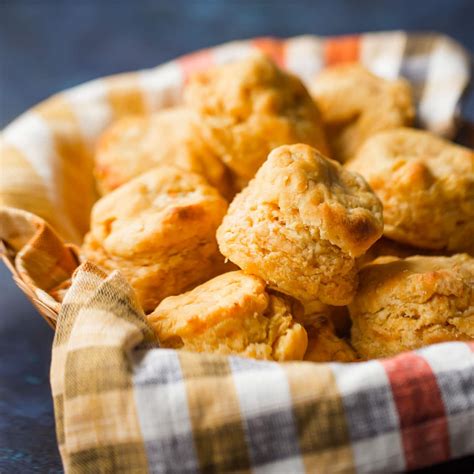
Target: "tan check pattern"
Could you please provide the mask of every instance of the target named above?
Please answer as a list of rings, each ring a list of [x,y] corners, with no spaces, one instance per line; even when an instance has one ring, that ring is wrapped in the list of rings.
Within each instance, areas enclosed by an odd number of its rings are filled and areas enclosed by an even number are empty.
[[[131,289],[119,274],[115,273],[108,276],[87,262],[76,270],[73,285],[63,301],[54,342],[51,372],[51,383],[55,409],[59,447],[66,469],[70,472],[146,472],[147,461],[134,401],[130,364],[126,350],[143,341],[154,341],[154,336],[144,322],[144,317]],[[112,311],[110,305],[111,300],[117,301]],[[104,317],[97,318],[98,313]]]

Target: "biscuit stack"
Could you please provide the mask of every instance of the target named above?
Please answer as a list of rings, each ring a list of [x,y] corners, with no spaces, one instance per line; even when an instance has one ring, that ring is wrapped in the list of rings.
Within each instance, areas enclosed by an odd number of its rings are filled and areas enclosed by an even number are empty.
[[[474,178],[474,152],[419,130],[409,128],[414,118],[410,87],[405,80],[386,81],[355,65],[338,66],[321,72],[308,91],[298,78],[281,70],[262,54],[250,58],[210,69],[192,77],[184,90],[184,104],[146,117],[131,116],[117,122],[104,132],[97,145],[95,174],[102,197],[93,208],[90,230],[82,246],[83,256],[109,271],[120,270],[129,280],[162,347],[237,355],[269,360],[350,361],[387,356],[439,341],[474,339],[474,258]]]

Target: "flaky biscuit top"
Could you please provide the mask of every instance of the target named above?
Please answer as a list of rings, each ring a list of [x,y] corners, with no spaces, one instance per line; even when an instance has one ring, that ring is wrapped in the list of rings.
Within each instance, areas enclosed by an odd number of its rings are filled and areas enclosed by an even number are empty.
[[[177,252],[190,239],[199,239],[200,234],[207,237],[208,229],[216,229],[227,208],[227,203],[201,176],[168,166],[164,166],[149,171],[102,198],[92,209],[90,238],[98,241],[108,253],[126,258],[159,252],[164,249],[174,248]],[[208,238],[214,238],[211,233]]]
[[[379,106],[379,114],[382,109],[384,114],[380,117],[382,121],[387,120],[400,123],[413,119],[414,114],[409,83],[404,79],[388,80],[375,75],[358,63],[351,63],[333,66],[322,71],[312,83],[311,92],[316,99],[320,110],[327,122],[343,122],[351,118],[355,118],[362,113],[371,112],[371,107]]]
[[[327,152],[327,148],[319,112],[301,81],[295,76],[281,70],[267,56],[256,54],[243,60],[214,67],[192,76],[184,94],[186,104],[198,112],[203,119],[203,128],[208,130],[207,139],[224,161],[236,174],[242,184],[251,179],[272,149],[283,144],[303,142],[318,147],[323,152]]]
[[[205,143],[199,125],[200,118],[198,114],[184,107],[172,107],[147,116],[132,115],[124,117],[112,123],[100,136],[96,147],[95,166],[94,171],[100,191],[104,194],[112,190],[156,166],[165,165],[177,166],[187,171],[195,172],[203,176],[225,196],[232,194],[227,170],[221,161]]]
[[[365,140],[376,132],[402,126],[411,125],[415,115],[410,84],[403,78],[392,80],[384,79],[375,75],[359,64],[352,63],[333,66],[323,70],[313,81],[310,88],[311,93],[317,104],[326,127],[328,139],[334,159],[344,162],[353,157]]]
[[[302,359],[307,346],[307,335],[303,327],[293,320],[291,302],[283,297],[267,292],[265,282],[256,276],[248,275],[241,271],[236,271],[223,274],[186,293],[164,299],[156,309],[148,317],[148,321],[164,347],[171,347],[200,352],[211,352],[223,354],[237,354],[261,359],[280,360],[295,360]]]
[[[351,305],[351,312],[364,313],[376,313],[385,307],[395,307],[407,303],[423,304],[431,300],[435,295],[456,298],[461,306],[465,309],[471,307],[474,313],[474,259],[466,254],[458,254],[450,257],[416,256],[400,259],[396,257],[380,257],[371,263],[363,267],[359,274],[359,286],[356,297]]]
[[[317,150],[307,145],[285,145],[273,150],[254,178],[245,189],[234,198],[216,234],[221,253],[244,270],[264,278],[270,287],[306,303],[317,300],[330,305],[343,306],[350,302],[357,286],[357,266],[355,258],[362,253],[381,236],[383,225],[381,204],[362,178],[344,170],[338,163],[323,157]]]
[[[284,115],[295,119],[302,118],[312,118],[317,115],[317,110],[312,103],[310,97],[301,81],[295,76],[278,68],[269,58],[262,54],[255,53],[247,59],[213,67],[192,76],[185,90],[185,101],[203,114],[224,117],[233,122],[241,121],[254,114],[273,114]]]
[[[227,318],[238,318],[242,315],[262,314],[269,304],[269,296],[265,290],[266,286],[264,281],[256,276],[246,275],[242,272],[236,271],[223,274],[203,284],[191,291],[180,295],[166,298],[159,306],[156,311],[149,315],[149,322],[161,320],[166,321],[166,316],[175,315],[175,311],[179,311],[179,317],[173,320],[173,335],[176,331],[184,337],[193,335],[211,326],[217,322]],[[164,322],[161,329],[161,336],[164,341],[168,338],[167,326]]]
[[[372,179],[376,178],[379,173],[388,169],[395,173],[403,167],[407,170],[404,183],[407,187],[428,188],[431,184],[432,179],[445,179],[446,185],[455,188],[458,183],[454,181],[454,176],[464,176],[468,179],[474,179],[474,151],[451,142],[426,131],[403,127],[379,133],[367,141],[356,157],[347,164],[347,169],[356,171]]]
[[[472,235],[474,228],[474,151],[447,141],[428,132],[405,128],[400,128],[378,134],[370,138],[359,151],[354,159],[347,163],[347,169],[360,173],[368,182],[383,202],[386,227],[385,235],[398,241],[425,248],[440,249],[445,248],[449,251],[474,251]]]
[[[474,259],[465,254],[458,254],[451,257],[415,256],[404,259],[393,257],[381,257],[363,268],[359,275],[360,284],[357,294],[349,308],[352,321],[351,342],[360,355],[365,358],[374,358],[390,356],[406,350],[413,350],[426,345],[450,341],[466,341],[474,339]]]
[[[271,152],[266,163],[260,169],[255,180],[246,191],[249,201],[255,193],[260,202],[275,204],[287,219],[286,224],[298,232],[299,226],[318,231],[321,239],[327,240],[355,258],[365,252],[381,235],[383,224],[381,204],[362,177],[357,174],[348,172],[337,162],[325,158],[316,150],[306,145],[281,146]]]

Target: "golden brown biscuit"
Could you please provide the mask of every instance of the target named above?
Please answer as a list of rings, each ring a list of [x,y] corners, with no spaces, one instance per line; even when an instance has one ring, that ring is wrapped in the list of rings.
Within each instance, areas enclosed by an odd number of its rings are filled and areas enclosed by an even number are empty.
[[[349,307],[352,320],[352,344],[362,357],[371,358],[383,357],[437,342],[474,339],[474,259],[465,254],[458,254],[451,257],[418,256],[401,259],[394,257],[381,257],[363,268],[359,275],[360,283],[356,297]]]
[[[306,303],[316,300],[333,305],[346,305],[352,298],[357,285],[357,272],[355,258],[363,254],[382,233],[382,208],[379,200],[360,176],[346,171],[339,163],[325,158],[314,148],[300,144],[280,147],[272,151],[248,187],[235,197],[217,233],[220,250],[229,259],[247,272],[260,276],[273,288]]]
[[[203,176],[225,196],[231,197],[232,192],[228,170],[205,143],[201,136],[199,125],[199,118],[194,112],[181,107],[162,110],[150,116],[128,116],[113,123],[100,137],[96,151],[95,174],[98,185],[102,193],[109,192],[133,178],[159,165],[170,165],[179,167],[187,171],[195,172]]]
[[[316,78],[312,84],[310,91],[321,112],[331,152],[331,157],[343,163],[354,156],[358,149],[368,137],[380,131],[411,124],[415,115],[409,83],[405,79],[386,80],[376,76],[360,65],[355,63],[339,65],[323,70]]]
[[[92,211],[90,232],[86,236],[82,250],[85,257],[107,270],[119,269],[132,285],[145,311],[151,311],[165,297],[187,290],[224,271],[223,258],[218,252],[215,233],[227,207],[226,201],[201,176],[172,167],[163,166],[152,170],[136,178],[102,198],[95,205]]]
[[[327,147],[318,110],[301,81],[294,76],[279,69],[270,59],[263,55],[257,54],[247,59],[211,68],[192,77],[185,91],[185,102],[201,115],[208,143],[236,175],[241,188],[252,178],[271,150],[280,145],[296,143],[307,143],[326,153]]]
[[[223,274],[182,295],[166,298],[160,304],[147,318],[162,346],[200,352],[209,352],[223,354],[237,354],[248,357],[281,361],[302,359],[307,346],[307,337],[305,329],[293,320],[290,302],[286,298],[267,293],[264,281],[255,276],[248,275],[241,271],[236,271]]]
[[[474,151],[451,143],[424,131],[403,128],[379,133],[367,141],[354,159],[347,163],[347,169],[362,174],[382,201],[384,207],[385,235],[390,238],[413,246],[450,252],[459,251],[474,252]]]
[[[320,317],[313,321],[312,325],[306,328],[308,336],[308,346],[303,360],[317,362],[329,362],[333,361],[344,362],[352,362],[357,361],[358,356],[349,344],[343,339],[337,336],[331,323],[326,317]]]

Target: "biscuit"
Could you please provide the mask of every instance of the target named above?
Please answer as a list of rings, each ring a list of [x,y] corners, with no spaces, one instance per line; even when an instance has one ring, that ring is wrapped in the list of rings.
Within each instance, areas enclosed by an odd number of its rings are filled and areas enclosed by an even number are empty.
[[[224,354],[234,354],[254,358],[281,361],[302,359],[307,347],[307,337],[305,329],[292,318],[292,304],[285,298],[269,293],[266,289],[265,282],[256,276],[248,275],[241,271],[222,274],[186,293],[164,299],[160,304],[147,318],[162,346],[191,351]]]
[[[202,175],[225,196],[232,196],[229,172],[219,158],[206,145],[201,136],[198,116],[193,112],[182,107],[176,107],[158,112],[150,116],[127,116],[113,123],[99,138],[95,159],[95,174],[99,189],[104,194],[158,165],[170,165],[179,167]]]
[[[390,356],[406,350],[412,350],[426,345],[445,341],[474,340],[474,259],[466,254],[458,254],[451,257],[418,256],[401,259],[394,257],[382,257],[361,269],[359,289],[354,300],[349,306],[350,314],[353,321],[351,333],[351,342],[362,357],[371,358]]]
[[[241,188],[253,177],[272,149],[280,145],[298,143],[307,143],[326,153],[327,147],[321,123],[319,111],[301,81],[296,77],[279,69],[267,56],[256,54],[247,59],[214,67],[192,76],[184,94],[186,104],[200,114],[208,143],[235,174],[237,181]]]
[[[447,252],[474,251],[474,151],[449,142],[425,131],[403,128],[380,133],[368,140],[354,159],[347,163],[347,169],[360,173],[366,180],[381,200],[384,206],[385,236],[402,243],[428,249],[436,249]]]
[[[316,78],[310,87],[310,91],[320,110],[325,128],[331,152],[330,156],[343,163],[355,155],[358,149],[368,137],[377,132],[407,125],[411,125],[415,113],[412,101],[412,96],[409,83],[405,79],[386,80],[376,76],[358,64],[342,64],[323,70]]]
[[[222,253],[246,272],[260,276],[268,283],[270,287],[306,303],[316,300],[326,304],[343,306],[351,301],[357,285],[356,258],[363,254],[383,232],[382,207],[379,200],[360,176],[346,171],[339,163],[325,158],[316,150],[307,145],[298,144],[280,147],[272,151],[256,176],[244,190],[235,197],[217,233],[218,244]]]
[[[218,252],[215,233],[227,208],[227,202],[201,176],[172,167],[164,166],[152,170],[136,178],[100,199],[93,207],[91,218],[91,228],[84,241],[82,252],[85,257],[108,271],[119,269],[132,285],[145,312],[152,310],[163,298],[185,291],[225,270],[224,259]]]
[[[342,362],[353,362],[358,360],[357,354],[345,340],[337,336],[331,323],[326,317],[320,317],[313,321],[312,325],[306,328],[308,336],[308,346],[303,360],[315,362],[329,362],[333,361]]]

